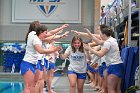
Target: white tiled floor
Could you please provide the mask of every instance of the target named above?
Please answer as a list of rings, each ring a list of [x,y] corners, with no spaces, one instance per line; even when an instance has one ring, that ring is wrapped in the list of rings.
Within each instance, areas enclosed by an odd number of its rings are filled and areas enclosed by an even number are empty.
[[[54,88],[54,91],[57,93],[70,93],[69,90],[69,82],[67,77],[65,76],[66,77],[61,77],[57,78],[57,79],[53,84]],[[84,84],[84,93],[100,93],[96,91],[95,92],[93,88],[88,85],[90,84]],[[47,93],[46,91],[45,93]]]
[[[69,88],[69,82],[67,77],[65,76],[63,77],[54,77],[52,84],[53,83],[52,85],[53,89],[56,93],[70,93]],[[84,93],[100,93],[96,91],[95,92],[93,88],[88,85],[90,84],[84,84]],[[47,93],[46,89],[44,87],[44,93]]]

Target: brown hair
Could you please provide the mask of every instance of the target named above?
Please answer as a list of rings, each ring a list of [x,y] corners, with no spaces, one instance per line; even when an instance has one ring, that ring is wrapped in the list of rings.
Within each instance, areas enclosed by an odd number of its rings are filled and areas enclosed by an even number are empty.
[[[111,28],[107,27],[105,29],[104,27],[101,31],[101,33],[106,35],[107,37],[112,36],[113,30]]]
[[[84,52],[83,43],[82,39],[80,37],[76,36],[74,36],[71,43],[72,50],[75,54],[76,50],[75,47],[73,45],[76,40],[79,40],[81,42],[81,46],[79,47],[79,51],[82,52]]]
[[[104,24],[101,25],[100,26],[100,30],[102,30],[104,28],[110,27]]]
[[[47,26],[43,25],[41,25],[37,28],[36,33],[37,37],[38,36],[45,31],[49,30],[48,29]]]
[[[29,29],[26,35],[25,42],[27,43],[28,34],[32,31],[36,31],[39,26],[40,26],[40,22],[38,21],[32,21],[34,22],[30,23]]]

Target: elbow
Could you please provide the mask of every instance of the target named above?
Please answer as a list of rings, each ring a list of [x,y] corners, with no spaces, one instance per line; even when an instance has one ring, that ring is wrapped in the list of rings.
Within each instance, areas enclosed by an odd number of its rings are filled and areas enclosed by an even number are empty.
[[[47,42],[51,41],[47,38],[43,39],[43,42]]]
[[[44,54],[44,52],[42,51],[37,51],[41,54]]]
[[[98,54],[97,56],[101,57],[105,56],[103,54]]]
[[[46,54],[45,50],[44,49],[40,49],[39,51],[38,49],[38,53],[42,54]]]
[[[102,43],[100,42],[95,42],[99,45],[102,45]]]
[[[97,45],[103,45],[103,42],[97,41],[96,40]]]

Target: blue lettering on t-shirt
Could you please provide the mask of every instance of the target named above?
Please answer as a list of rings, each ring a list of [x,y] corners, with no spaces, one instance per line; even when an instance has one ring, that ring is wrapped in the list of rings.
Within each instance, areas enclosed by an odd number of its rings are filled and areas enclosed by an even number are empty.
[[[74,61],[82,61],[84,57],[85,56],[73,55],[75,56],[71,55],[71,59]]]

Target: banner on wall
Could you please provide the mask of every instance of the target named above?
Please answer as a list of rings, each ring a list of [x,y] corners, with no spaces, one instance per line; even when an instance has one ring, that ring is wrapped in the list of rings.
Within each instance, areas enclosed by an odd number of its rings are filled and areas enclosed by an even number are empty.
[[[81,0],[12,0],[12,22],[25,23],[31,22],[37,20],[43,23],[81,23]]]

